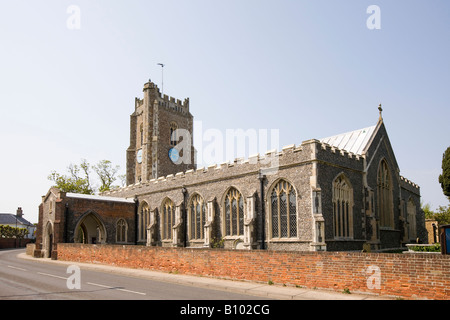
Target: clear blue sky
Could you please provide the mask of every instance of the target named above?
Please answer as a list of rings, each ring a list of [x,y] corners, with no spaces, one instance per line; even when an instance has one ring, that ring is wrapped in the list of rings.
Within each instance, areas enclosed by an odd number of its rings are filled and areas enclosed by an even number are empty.
[[[185,0],[169,1],[57,0],[35,1],[30,0],[10,1],[0,0],[0,212],[14,212],[19,205],[23,207],[26,218],[35,223],[38,219],[38,206],[51,184],[46,177],[53,169],[64,173],[69,163],[79,163],[82,157],[93,163],[106,158],[125,169],[125,151],[129,144],[129,115],[134,111],[134,97],[142,97],[142,86],[150,78],[160,85],[161,69],[156,63],[164,62],[164,92],[180,99],[190,98],[192,113],[205,129],[280,129],[280,147],[314,138],[321,138],[373,125],[378,119],[378,104],[383,103],[385,122],[402,175],[421,185],[422,201],[435,207],[448,204],[437,180],[441,170],[442,154],[450,144],[449,124],[450,116],[450,2],[446,0],[412,1],[316,0],[240,1]],[[368,5],[378,5],[381,10],[381,30],[369,30],[366,25]],[[71,4],[80,8],[80,30],[67,29],[67,9]]]

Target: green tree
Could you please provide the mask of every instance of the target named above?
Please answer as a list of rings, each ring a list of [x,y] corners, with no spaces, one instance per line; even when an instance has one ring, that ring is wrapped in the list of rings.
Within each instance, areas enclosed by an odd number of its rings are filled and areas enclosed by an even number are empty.
[[[93,166],[94,171],[96,172],[101,182],[101,185],[99,189],[100,192],[108,191],[112,188],[114,188],[113,184],[116,180],[118,178],[117,175],[120,169],[120,166],[115,166],[114,168],[110,160],[101,160],[98,164]]]
[[[117,176],[121,166],[113,166],[110,160],[102,160],[98,162],[98,164],[92,166],[83,158],[79,165],[70,164],[68,167],[68,175],[61,174],[53,170],[47,178],[55,183],[54,186],[61,190],[62,192],[66,192],[84,194],[95,194],[96,191],[102,192],[107,191],[115,187],[113,183],[122,176]],[[91,173],[91,169],[93,169],[97,175],[100,181],[100,186],[97,191],[91,181],[92,180]]]
[[[450,200],[450,147],[448,147],[443,155],[442,166],[442,173],[439,177],[439,183],[440,183],[443,190],[444,195],[446,195]]]
[[[437,220],[439,226],[440,225],[450,224],[450,206],[439,206],[437,210],[435,211],[431,210],[429,204],[424,204],[426,205],[422,205],[422,209],[424,212],[426,220],[427,219]]]
[[[68,168],[70,175],[63,175],[53,170],[49,176],[48,175],[48,179],[54,182],[56,187],[63,192],[77,193],[82,194],[94,194],[94,190],[91,186],[90,179],[90,165],[84,158],[80,165],[76,165],[70,164]]]

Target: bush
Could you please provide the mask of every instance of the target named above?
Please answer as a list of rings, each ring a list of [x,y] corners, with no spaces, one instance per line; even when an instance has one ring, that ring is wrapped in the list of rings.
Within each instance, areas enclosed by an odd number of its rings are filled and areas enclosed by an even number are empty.
[[[437,243],[431,246],[416,246],[410,247],[410,249],[416,252],[441,252],[441,248],[440,243]]]

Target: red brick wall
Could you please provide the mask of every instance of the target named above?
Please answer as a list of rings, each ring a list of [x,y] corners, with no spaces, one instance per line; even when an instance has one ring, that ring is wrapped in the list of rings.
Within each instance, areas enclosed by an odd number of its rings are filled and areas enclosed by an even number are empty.
[[[341,291],[348,289],[352,292],[362,292],[401,297],[409,299],[450,299],[450,257],[432,254],[393,254],[342,252],[307,252],[255,251],[212,249],[165,248],[157,247],[67,244],[58,244],[58,259],[80,262],[102,263],[119,266],[189,274],[232,279],[265,282],[271,281],[276,284],[296,285],[309,288],[320,288]]]
[[[14,238],[0,238],[0,249],[15,248],[20,247],[18,248],[22,248],[24,247],[29,243],[31,242],[31,239],[20,239],[18,240]]]

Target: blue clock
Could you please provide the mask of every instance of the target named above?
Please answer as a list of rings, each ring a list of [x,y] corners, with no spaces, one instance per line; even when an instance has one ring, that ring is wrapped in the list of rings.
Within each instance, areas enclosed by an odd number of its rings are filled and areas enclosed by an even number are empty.
[[[176,163],[179,159],[179,151],[175,148],[171,148],[169,151],[169,158],[170,158],[172,162]]]

